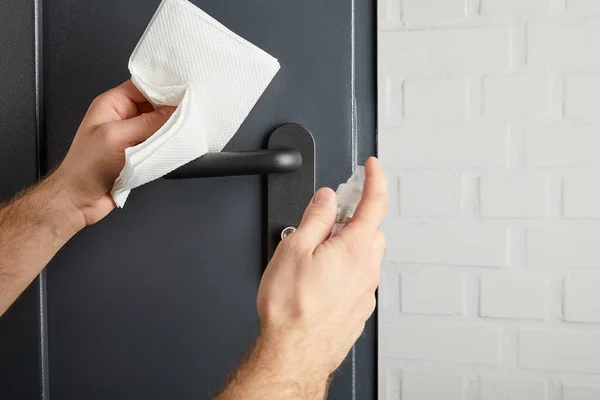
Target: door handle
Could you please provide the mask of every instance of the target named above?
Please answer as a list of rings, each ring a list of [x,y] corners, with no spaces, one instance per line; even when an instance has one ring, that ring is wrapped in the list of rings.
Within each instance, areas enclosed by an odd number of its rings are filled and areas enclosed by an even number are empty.
[[[302,155],[300,151],[292,149],[279,149],[277,150],[266,150],[235,152],[230,152],[210,153],[196,159],[172,172],[165,176],[165,179],[186,179],[210,177],[219,177],[279,173],[283,173],[294,172],[302,167]]]
[[[254,151],[210,153],[196,159],[165,176],[165,178],[173,180],[212,177],[219,177],[249,175],[267,175],[266,227],[268,259],[272,256],[277,245],[284,235],[284,231],[299,225],[305,209],[315,191],[315,145],[313,135],[300,124],[287,124],[279,127],[270,136],[267,149]]]

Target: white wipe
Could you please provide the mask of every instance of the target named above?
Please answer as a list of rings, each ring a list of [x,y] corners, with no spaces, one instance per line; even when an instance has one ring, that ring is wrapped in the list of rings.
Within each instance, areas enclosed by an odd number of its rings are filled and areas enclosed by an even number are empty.
[[[365,179],[365,172],[363,166],[359,166],[348,180],[347,182],[339,185],[337,191],[336,191],[338,203],[336,218],[336,222],[333,229],[332,236],[339,232],[346,223],[350,222],[362,198]]]
[[[167,105],[179,107],[162,128],[146,141],[126,150],[126,164],[111,191],[116,204],[122,207],[132,189],[159,178],[207,152],[219,152],[235,134],[280,67],[277,60],[259,48],[233,33],[217,21],[186,0],[163,0],[130,58],[129,65],[133,83],[154,106]]]

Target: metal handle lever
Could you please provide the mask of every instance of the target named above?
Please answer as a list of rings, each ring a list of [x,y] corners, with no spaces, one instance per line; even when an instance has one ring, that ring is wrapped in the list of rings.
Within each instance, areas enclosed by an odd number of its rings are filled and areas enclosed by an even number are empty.
[[[185,179],[211,177],[219,177],[293,172],[301,168],[303,161],[301,151],[290,149],[264,150],[254,151],[210,153],[196,159],[165,176],[166,179]]]

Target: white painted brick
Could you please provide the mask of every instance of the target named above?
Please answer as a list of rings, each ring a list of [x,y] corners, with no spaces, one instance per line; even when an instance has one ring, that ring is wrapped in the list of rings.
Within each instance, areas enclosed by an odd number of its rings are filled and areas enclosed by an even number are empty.
[[[400,213],[404,216],[418,217],[422,216],[441,217],[451,217],[456,216],[461,212],[462,192],[462,184],[460,175],[452,172],[428,172],[420,171],[418,172],[407,172],[402,174],[400,178]]]
[[[597,31],[589,21],[581,20],[558,20],[560,21],[540,22],[530,23],[527,35],[528,39],[528,55],[527,60],[530,65],[541,66],[574,67],[587,67],[598,65],[599,61]]]
[[[379,28],[384,29],[390,27],[398,27],[401,23],[401,0],[377,0],[377,12]]]
[[[396,79],[389,78],[384,80],[383,86],[383,90],[380,90],[380,120],[383,126],[399,126],[402,124],[403,116],[403,95],[402,91],[403,81]]]
[[[600,386],[588,386],[567,384],[563,384],[563,389],[562,387],[563,395],[562,400],[596,400],[600,399]]]
[[[480,199],[481,213],[482,217],[501,218],[538,218],[547,217],[549,210],[549,179],[541,174],[531,173],[501,172],[488,175],[480,178]]]
[[[600,333],[580,331],[565,331],[520,330],[519,335],[518,347],[519,361],[519,367],[524,369],[566,372],[575,372],[595,374],[600,373]]]
[[[403,19],[408,22],[419,21],[431,21],[465,17],[466,16],[467,8],[466,0],[403,0]]]
[[[411,371],[404,371],[402,382],[402,400],[464,400],[465,387],[464,376],[457,374],[443,374],[427,373]]]
[[[565,86],[565,112],[567,116],[576,117],[596,117],[600,116],[600,76],[596,75],[587,75],[580,74],[576,75],[570,75],[566,77]]]
[[[556,225],[545,227],[531,227],[527,229],[527,264],[534,267],[567,267],[600,268],[600,247],[599,243],[600,233],[600,225],[587,223],[581,224]]]
[[[600,322],[600,279],[597,277],[573,277],[565,279],[564,286],[564,320],[572,322]]]
[[[596,174],[587,174],[578,176],[566,177],[563,181],[563,215],[567,218],[600,218],[600,175]]]
[[[517,14],[535,14],[547,12],[549,9],[549,0],[481,0],[481,9],[483,15],[494,15]]]
[[[400,309],[400,277],[398,272],[386,262],[384,262],[381,268],[378,302],[378,309],[381,311],[388,311],[398,313]]]
[[[380,345],[385,351],[386,357],[395,358],[442,361],[470,364],[489,365],[501,365],[502,331],[500,327],[477,325],[460,325],[436,323],[417,323],[401,321],[390,321],[391,323],[380,325]]]
[[[534,127],[528,127],[526,135],[526,162],[528,166],[535,167],[589,167],[600,166],[600,134],[598,134],[598,129],[584,126],[538,126]]]
[[[423,128],[406,127],[392,134],[387,134],[379,136],[379,147],[380,157],[387,160],[385,166],[397,168],[462,167],[494,167],[507,165],[507,129],[500,127],[479,126],[459,127],[446,126],[437,128]]]
[[[379,153],[385,168],[393,172],[392,211],[382,225],[388,236],[386,267],[380,292],[382,303],[379,324],[379,358],[394,374],[382,383],[381,400],[431,399],[492,400],[600,400],[600,294],[600,240],[600,31],[600,0],[379,0],[380,31],[378,35]],[[580,267],[599,270],[573,272]],[[464,375],[458,380],[449,373]],[[507,267],[493,270],[479,267]]]
[[[407,80],[404,84],[404,119],[411,121],[417,120],[422,123],[459,122],[465,122],[467,119],[467,81],[463,79],[420,79],[416,80]]]
[[[550,112],[551,96],[550,78],[545,74],[520,74],[514,75],[492,76],[484,78],[483,82],[484,104],[484,115],[488,117],[495,117],[508,118],[522,116],[546,115]]]
[[[512,378],[493,376],[483,376],[481,380],[481,393],[480,400],[547,400],[547,385],[545,381],[538,379],[526,379]]]
[[[420,77],[443,76],[464,76],[468,74],[475,74],[499,72],[506,72],[510,70],[510,29],[506,27],[487,27],[485,28],[454,29],[444,29],[388,32],[381,32],[379,36],[379,53],[387,55],[379,60],[380,75],[387,76]]]
[[[600,3],[596,0],[567,0],[567,10],[581,16],[585,17],[591,14],[596,15],[600,14]]]
[[[548,314],[548,280],[544,278],[531,277],[520,275],[510,275],[495,273],[485,275],[481,278],[480,285],[480,317],[502,318],[525,319],[546,319]]]
[[[474,224],[438,221],[425,222],[404,221],[388,231],[388,258],[393,261],[425,264],[460,265],[499,267],[506,266],[508,258],[507,229],[504,225],[472,223]]]
[[[452,315],[461,315],[464,313],[465,281],[462,275],[455,273],[418,274],[404,273],[401,276],[401,309],[402,313],[417,314]]]

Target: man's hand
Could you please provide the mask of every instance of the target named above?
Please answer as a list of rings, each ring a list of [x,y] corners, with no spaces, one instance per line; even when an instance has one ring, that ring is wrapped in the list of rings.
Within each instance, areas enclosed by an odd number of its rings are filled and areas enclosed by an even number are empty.
[[[56,171],[38,185],[19,196],[0,210],[0,316],[6,310],[39,273],[56,253],[74,234],[87,225],[93,224],[107,215],[115,206],[109,191],[125,164],[125,149],[146,140],[164,124],[175,109],[169,107],[155,111],[133,84],[129,81],[95,98],[80,127],[66,158]]]
[[[317,192],[307,209],[299,229],[281,242],[262,279],[258,296],[258,310],[261,321],[261,332],[255,349],[219,400],[245,399],[324,399],[327,389],[328,376],[338,367],[362,332],[366,321],[375,309],[375,291],[379,282],[380,268],[385,246],[385,237],[378,227],[387,210],[386,183],[384,173],[378,161],[372,157],[365,165],[366,179],[362,200],[352,220],[336,235],[330,238],[336,216],[336,197],[332,189],[322,189]]]
[[[163,125],[174,111],[173,107],[161,107],[156,112],[130,80],[98,97],[92,103],[78,130],[69,152],[55,174],[63,180],[74,205],[81,211],[85,224],[90,225],[105,217],[115,206],[110,191],[114,183],[125,164],[125,149],[145,141]]]

